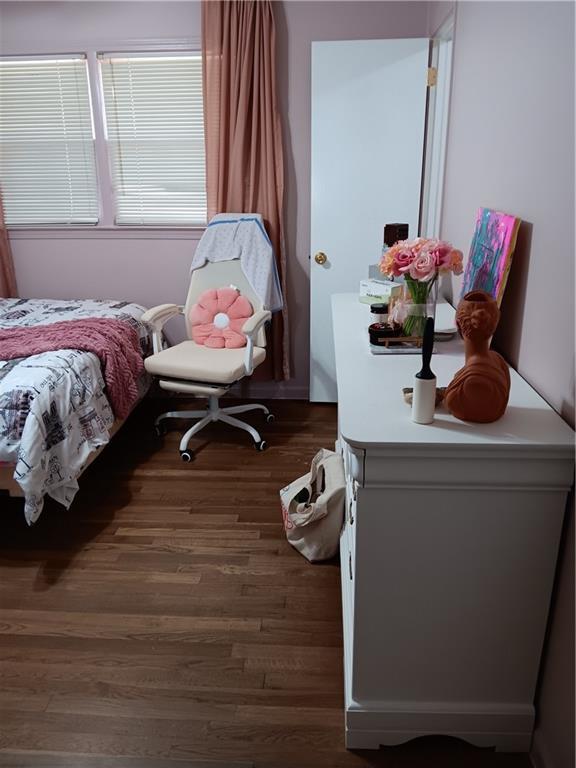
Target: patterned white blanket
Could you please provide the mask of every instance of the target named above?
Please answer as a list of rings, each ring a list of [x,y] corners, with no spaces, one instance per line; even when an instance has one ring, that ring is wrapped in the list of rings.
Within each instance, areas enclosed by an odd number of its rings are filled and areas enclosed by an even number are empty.
[[[95,354],[69,349],[0,362],[0,461],[15,465],[14,478],[25,492],[25,518],[30,525],[37,520],[42,510],[44,498],[47,494],[68,508],[78,489],[77,480],[90,456],[95,450],[109,441],[114,416],[105,392],[105,385],[99,361]],[[1,299],[0,304],[0,327],[29,326],[82,318],[109,317],[126,321],[138,329],[143,356],[148,353],[149,338],[147,328],[139,319],[145,309],[138,305],[126,302],[87,300],[74,301],[22,299]],[[141,379],[141,394],[145,394],[150,380],[145,376]]]

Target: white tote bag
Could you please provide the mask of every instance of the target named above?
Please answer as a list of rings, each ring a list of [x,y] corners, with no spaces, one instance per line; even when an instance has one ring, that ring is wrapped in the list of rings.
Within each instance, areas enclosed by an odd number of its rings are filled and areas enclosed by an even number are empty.
[[[345,478],[342,457],[333,451],[321,449],[312,460],[310,472],[295,480],[280,491],[280,496],[286,535],[289,542],[310,561],[319,561],[333,557],[338,550],[339,536],[343,521],[345,502]]]

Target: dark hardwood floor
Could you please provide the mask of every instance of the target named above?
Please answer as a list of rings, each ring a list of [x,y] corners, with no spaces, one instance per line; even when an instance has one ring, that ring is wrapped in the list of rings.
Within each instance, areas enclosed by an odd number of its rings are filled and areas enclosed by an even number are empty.
[[[344,749],[341,614],[338,562],[311,566],[285,542],[279,509],[278,488],[305,471],[318,447],[334,447],[336,408],[303,403],[273,402],[277,422],[261,427],[270,447],[264,454],[254,451],[246,434],[218,425],[205,430],[193,443],[198,455],[192,464],[182,464],[177,451],[179,430],[158,441],[152,434],[153,418],[167,403],[152,400],[142,404],[81,480],[81,489],[69,512],[50,502],[34,528],[26,528],[19,501],[0,497],[0,766],[16,768],[300,768],[383,766],[387,768],[530,766],[527,756],[494,754],[448,738],[429,738],[375,752],[351,753]],[[247,417],[261,425],[258,414]]]

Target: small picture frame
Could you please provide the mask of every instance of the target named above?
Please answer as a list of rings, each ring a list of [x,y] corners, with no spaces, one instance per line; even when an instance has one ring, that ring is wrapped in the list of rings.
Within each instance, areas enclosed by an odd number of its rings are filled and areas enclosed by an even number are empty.
[[[507,280],[521,220],[515,216],[485,208],[480,208],[477,215],[476,224],[465,272],[461,297],[473,290],[484,290],[494,297],[500,307]]]

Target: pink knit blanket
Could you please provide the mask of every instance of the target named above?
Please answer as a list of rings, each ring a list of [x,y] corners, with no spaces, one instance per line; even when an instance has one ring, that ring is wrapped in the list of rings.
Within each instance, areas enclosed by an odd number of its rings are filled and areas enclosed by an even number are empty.
[[[0,328],[0,360],[9,360],[62,349],[73,349],[94,353],[100,360],[107,389],[107,394],[116,417],[125,418],[138,400],[139,394],[137,381],[144,368],[137,331],[125,321],[106,318],[89,318],[58,322],[51,324],[12,328]]]

